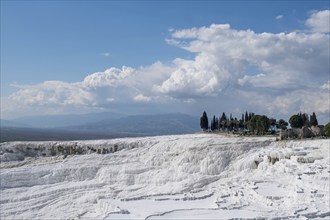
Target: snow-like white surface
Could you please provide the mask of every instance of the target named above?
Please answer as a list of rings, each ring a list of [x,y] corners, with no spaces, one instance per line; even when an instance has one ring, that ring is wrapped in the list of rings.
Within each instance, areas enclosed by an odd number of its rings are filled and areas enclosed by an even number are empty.
[[[329,139],[319,140],[276,141],[271,137],[229,137],[212,134],[184,135],[119,139],[95,141],[47,142],[20,142],[4,143],[0,145],[1,219],[219,219],[242,218],[313,218],[326,219],[330,217],[329,202],[329,178],[330,172]]]

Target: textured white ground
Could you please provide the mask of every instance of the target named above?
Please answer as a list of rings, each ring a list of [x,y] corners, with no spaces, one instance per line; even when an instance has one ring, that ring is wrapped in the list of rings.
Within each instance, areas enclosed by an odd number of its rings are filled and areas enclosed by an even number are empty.
[[[305,219],[309,218],[330,219],[329,200],[329,178],[330,172],[329,139],[319,140],[277,141],[270,137],[228,137],[211,134],[196,134],[192,135],[169,136],[92,141],[48,142],[21,142],[0,144],[1,219],[220,219],[243,218],[270,218]],[[62,155],[57,150],[59,146],[72,146],[86,150],[82,155]],[[112,151],[116,144],[119,151],[106,154],[98,154],[87,149],[108,149]]]

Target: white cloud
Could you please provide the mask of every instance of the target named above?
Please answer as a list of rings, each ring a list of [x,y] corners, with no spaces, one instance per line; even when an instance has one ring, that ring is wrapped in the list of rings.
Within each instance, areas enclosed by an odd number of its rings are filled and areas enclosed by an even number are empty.
[[[321,11],[315,12],[311,14],[310,18],[307,19],[305,23],[308,27],[310,27],[312,31],[317,32],[329,33],[330,31],[330,10],[325,10]]]
[[[221,71],[227,71],[219,68],[211,59],[207,60],[209,57],[201,55],[195,58],[198,60],[185,60],[179,59],[175,60],[176,68],[172,73],[170,77],[163,82],[162,84],[155,87],[155,90],[165,94],[171,95],[175,97],[191,97],[209,95],[213,95],[218,94],[225,85],[219,83],[225,81],[229,74]]]
[[[321,86],[321,89],[326,90],[330,90],[330,81],[327,82]]]
[[[330,111],[329,92],[321,91],[310,91],[307,90],[303,91],[296,95],[300,98],[301,103],[299,107],[300,107],[300,111],[304,112],[308,112],[310,113],[315,111],[319,113],[328,113],[328,115]]]
[[[185,50],[196,53],[195,59],[191,60],[176,59],[174,62],[176,66],[170,77],[161,84],[156,86],[157,91],[179,98],[185,98],[203,96],[212,96],[221,94],[225,89],[236,84],[241,86],[248,85],[255,87],[265,87],[279,89],[287,89],[298,88],[306,85],[306,80],[310,83],[318,84],[328,78],[329,62],[329,35],[314,33],[309,34],[296,32],[275,34],[269,33],[256,33],[250,30],[239,30],[231,29],[229,25],[212,25],[209,27],[196,28],[174,31],[172,33],[173,40]],[[250,66],[256,66],[259,72],[249,76],[246,69]]]
[[[83,81],[83,84],[88,87],[91,87],[95,88],[100,87],[105,87],[109,86],[116,87],[126,82],[125,80],[129,77],[134,74],[135,70],[135,69],[129,67],[123,66],[122,69],[114,68],[113,67],[104,71],[105,72],[99,72],[88,75]]]
[[[17,103],[7,110],[13,112],[18,109],[24,109],[28,106],[36,108],[69,108],[73,109],[78,106],[85,109],[102,109],[131,107],[135,104],[141,105],[156,106],[161,103],[164,111],[167,106],[169,111],[173,111],[173,106],[189,106],[188,111],[198,111],[206,109],[210,106],[218,112],[236,108],[263,111],[260,113],[287,114],[303,110],[323,113],[330,112],[327,103],[329,88],[329,34],[325,33],[322,21],[317,27],[315,20],[327,18],[323,11],[313,13],[306,23],[313,31],[323,30],[316,32],[263,33],[256,33],[251,30],[240,30],[232,29],[229,24],[215,24],[205,27],[178,30],[170,29],[171,38],[165,40],[169,43],[192,53],[194,57],[190,59],[177,58],[169,63],[156,62],[149,66],[134,68],[124,66],[120,68],[110,68],[102,72],[91,73],[79,82],[73,83],[54,81],[47,81],[37,85],[25,86],[15,85],[19,90],[6,99],[6,103]]]
[[[34,111],[35,114],[50,113],[54,113],[55,109],[67,109],[68,112],[74,109],[78,108],[79,112],[85,111],[86,112],[103,109],[121,108],[130,105],[130,101],[144,103],[153,101],[157,103],[161,103],[169,99],[165,97],[160,97],[154,94],[153,87],[155,83],[160,83],[167,78],[172,71],[172,67],[164,65],[159,61],[147,67],[141,67],[137,69],[124,66],[121,68],[110,68],[102,72],[93,73],[87,76],[80,82],[70,83],[59,81],[46,81],[42,83],[34,85],[11,85],[19,90],[7,97],[2,97],[1,100],[6,102],[6,108],[1,108],[2,115],[12,115],[16,112],[21,112]],[[54,109],[50,111],[46,109]]]
[[[143,95],[144,94],[140,94],[138,95],[133,98],[135,102],[150,102],[151,100],[151,98]]]
[[[71,105],[83,105],[94,104],[94,98],[93,94],[89,92],[87,88],[84,87],[78,83],[69,83],[58,81],[46,81],[40,84],[32,86],[21,86],[20,90],[11,95],[9,98],[18,103],[25,105],[47,105],[51,106],[56,105],[64,105],[62,106]]]
[[[263,112],[267,112],[274,115],[291,115],[298,112],[303,112],[310,113],[314,112],[321,113],[329,113],[330,109],[329,104],[329,95],[328,91],[322,91],[318,89],[299,89],[301,90],[296,90],[279,95],[273,95],[269,93],[264,93],[264,94],[256,92],[241,91],[240,94],[244,97],[249,100],[250,104],[256,105],[259,111]]]
[[[284,16],[283,15],[279,15],[274,18],[277,20],[282,20]]]

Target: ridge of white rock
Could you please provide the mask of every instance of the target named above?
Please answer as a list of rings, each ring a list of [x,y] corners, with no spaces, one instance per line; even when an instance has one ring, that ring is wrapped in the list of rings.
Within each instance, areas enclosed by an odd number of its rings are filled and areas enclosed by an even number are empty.
[[[12,142],[0,144],[0,191],[1,219],[202,219],[259,218],[329,218],[330,214],[329,205],[330,139],[311,140],[277,141],[271,137],[233,137],[211,134],[193,134],[191,135],[181,135],[89,141],[47,142]]]

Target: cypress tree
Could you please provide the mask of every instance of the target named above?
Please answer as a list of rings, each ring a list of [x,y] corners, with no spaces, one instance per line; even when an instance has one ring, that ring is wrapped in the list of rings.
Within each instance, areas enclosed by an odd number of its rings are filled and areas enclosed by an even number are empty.
[[[200,119],[200,126],[204,131],[208,130],[208,118],[206,113],[204,110],[202,117]]]
[[[249,112],[248,119],[248,121],[252,119],[252,114],[253,113]]]
[[[217,117],[215,117],[215,130],[219,130],[219,121]]]
[[[313,112],[313,113],[310,117],[310,125],[313,126],[317,126],[318,124],[318,123],[315,112]]]
[[[214,131],[216,128],[216,118],[214,114],[212,121],[211,122],[211,131]]]
[[[308,115],[305,113],[302,114],[300,113],[302,121],[303,121],[303,126],[309,126],[310,122],[309,121]]]
[[[224,131],[226,127],[226,122],[227,118],[224,112],[223,112],[221,117],[220,120],[221,127]]]

